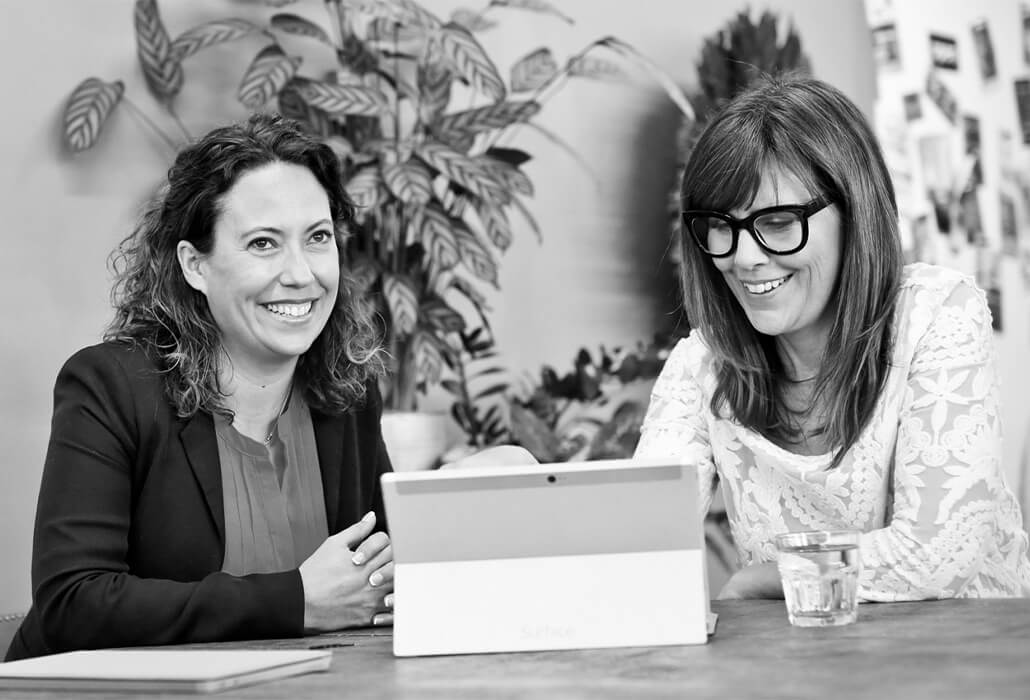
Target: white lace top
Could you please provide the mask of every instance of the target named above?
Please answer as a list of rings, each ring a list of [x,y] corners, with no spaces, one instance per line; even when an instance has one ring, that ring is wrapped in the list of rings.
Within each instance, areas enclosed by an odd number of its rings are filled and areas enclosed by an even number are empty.
[[[918,263],[906,267],[896,320],[894,363],[871,421],[837,468],[828,469],[833,454],[800,457],[729,419],[716,417],[709,409],[715,382],[713,355],[697,330],[675,347],[655,385],[635,456],[641,457],[671,456],[698,464],[704,513],[708,510],[718,479],[722,483],[730,527],[742,565],[776,560],[772,536],[783,532],[816,529],[855,528],[862,531],[860,597],[872,601],[1030,595],[1030,562],[1018,504],[1005,483],[1000,464],[1000,430],[990,314],[984,295],[967,276],[945,268]]]

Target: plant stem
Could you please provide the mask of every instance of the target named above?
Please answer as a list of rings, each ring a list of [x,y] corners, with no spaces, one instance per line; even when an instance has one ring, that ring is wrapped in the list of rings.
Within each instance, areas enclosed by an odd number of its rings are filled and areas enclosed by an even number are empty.
[[[122,100],[125,105],[162,141],[174,154],[178,151],[178,145],[161,129],[129,98],[126,95]]]

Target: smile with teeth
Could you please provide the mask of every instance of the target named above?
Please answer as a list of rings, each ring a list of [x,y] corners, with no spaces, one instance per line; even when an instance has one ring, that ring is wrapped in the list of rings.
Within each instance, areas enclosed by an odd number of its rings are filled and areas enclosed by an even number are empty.
[[[749,293],[758,295],[762,294],[766,294],[778,288],[788,281],[792,275],[789,275],[784,277],[755,284],[742,281],[742,284]]]
[[[311,310],[313,304],[312,301],[297,303],[272,303],[263,305],[266,309],[275,314],[286,317],[295,318],[301,317],[307,315]]]

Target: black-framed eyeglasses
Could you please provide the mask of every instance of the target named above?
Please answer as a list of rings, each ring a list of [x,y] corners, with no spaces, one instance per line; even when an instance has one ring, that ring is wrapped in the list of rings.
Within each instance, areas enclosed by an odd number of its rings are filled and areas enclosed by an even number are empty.
[[[762,250],[775,255],[788,255],[800,251],[808,242],[808,219],[832,203],[828,198],[820,196],[805,204],[780,205],[757,210],[744,219],[738,219],[722,212],[703,210],[689,210],[682,212],[683,225],[703,252],[714,258],[729,257],[736,251],[740,229],[747,230]]]

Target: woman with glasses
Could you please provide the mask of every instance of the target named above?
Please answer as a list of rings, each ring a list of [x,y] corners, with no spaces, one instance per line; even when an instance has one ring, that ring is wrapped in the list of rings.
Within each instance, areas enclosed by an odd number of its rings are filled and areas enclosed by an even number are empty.
[[[734,100],[711,120],[690,154],[682,184],[682,279],[686,312],[694,331],[674,349],[655,385],[636,457],[677,457],[699,464],[706,511],[717,482],[722,483],[730,526],[743,567],[725,585],[721,597],[782,597],[773,536],[790,531],[848,528],[862,531],[860,598],[881,601],[1030,594],[1030,565],[1017,502],[1005,483],[1000,463],[999,412],[990,315],[983,292],[959,272],[923,264],[903,266],[893,186],[874,136],[859,109],[837,89],[811,78],[766,79]]]

